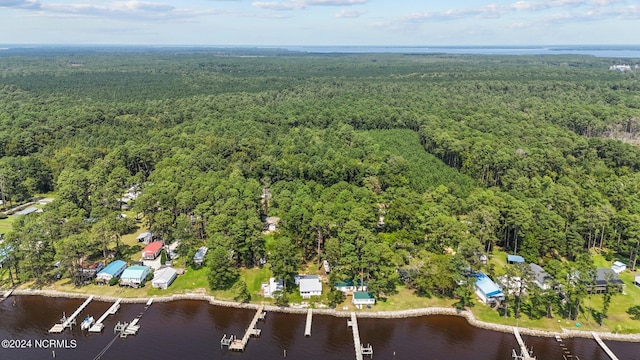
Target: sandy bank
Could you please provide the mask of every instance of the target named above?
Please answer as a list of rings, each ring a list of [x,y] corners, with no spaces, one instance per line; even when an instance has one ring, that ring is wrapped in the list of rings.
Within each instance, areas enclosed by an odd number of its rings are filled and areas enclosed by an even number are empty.
[[[479,328],[495,331],[513,333],[515,327],[511,326],[484,322],[476,319],[470,311],[461,311],[451,308],[420,308],[408,310],[376,312],[357,312],[358,317],[365,318],[376,318],[393,319],[433,315],[443,315],[462,316],[472,325]],[[213,296],[187,293],[167,296],[153,296],[153,302],[164,302],[184,300],[197,300],[206,301],[215,306],[251,309],[257,309],[259,305],[216,300]],[[520,333],[533,336],[548,337],[560,336],[564,338],[572,337],[593,338],[590,331],[563,330],[563,332],[554,332],[523,328],[519,328]],[[50,297],[73,298],[86,298],[92,294],[69,293],[51,290],[17,289],[13,291],[13,295],[32,295]],[[617,334],[609,332],[597,332],[602,339],[608,340],[632,342],[640,342],[640,334]],[[307,308],[281,307],[266,305],[265,311],[299,314],[306,314]],[[350,312],[330,309],[314,309],[314,313],[346,318],[350,316]],[[150,298],[122,298],[121,303],[146,303]],[[119,297],[110,296],[94,295],[94,301],[113,302]]]

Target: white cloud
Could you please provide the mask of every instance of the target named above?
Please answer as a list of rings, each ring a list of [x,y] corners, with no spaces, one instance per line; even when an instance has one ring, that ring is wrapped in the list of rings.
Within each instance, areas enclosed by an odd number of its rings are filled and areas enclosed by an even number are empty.
[[[356,18],[361,16],[366,13],[364,12],[366,11],[356,10],[352,10],[342,9],[334,16],[337,18]]]
[[[0,8],[3,7],[17,8],[32,9],[38,9],[41,5],[39,1],[33,0],[0,0]]]
[[[369,0],[291,0],[293,1],[279,2],[253,2],[252,6],[268,10],[284,11],[297,10],[302,10],[312,6],[349,6],[366,4]]]
[[[280,2],[252,2],[252,6],[267,10],[285,11],[292,10],[296,10],[305,8],[304,4],[290,2],[286,3]]]
[[[38,16],[67,15],[90,16],[98,17],[121,18],[131,18],[149,20],[183,19],[219,13],[220,12],[213,9],[200,10],[180,9],[172,5],[155,2],[134,0],[114,2],[108,3],[104,5],[90,4],[48,3],[42,3],[35,0],[0,0],[0,7],[9,7],[35,10],[39,11]]]

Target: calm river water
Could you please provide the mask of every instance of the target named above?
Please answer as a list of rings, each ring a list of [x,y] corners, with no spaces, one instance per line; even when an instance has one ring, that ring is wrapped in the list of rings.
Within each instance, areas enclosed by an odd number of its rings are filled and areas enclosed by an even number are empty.
[[[259,338],[250,340],[244,353],[234,353],[220,347],[220,340],[224,334],[234,334],[241,337],[255,313],[251,310],[217,307],[201,301],[179,301],[167,303],[154,303],[140,319],[141,328],[137,335],[123,339],[117,338],[100,359],[235,359],[239,360],[260,359],[284,359],[295,359],[342,360],[355,358],[351,330],[346,326],[347,319],[323,315],[313,315],[312,337],[304,338],[306,316],[268,312],[266,322],[258,322],[263,334]],[[405,319],[358,319],[361,341],[373,345],[375,359],[404,359],[511,360],[511,349],[518,347],[514,335],[473,328],[463,318],[452,316],[425,316]],[[123,304],[118,313],[107,318],[104,332],[100,334],[87,334],[76,327],[61,334],[49,334],[48,330],[58,321],[64,311],[70,315],[84,300],[78,299],[47,298],[36,296],[12,296],[0,304],[0,340],[20,340],[25,348],[13,349],[0,348],[0,359],[52,359],[55,351],[56,359],[93,359],[114,339],[113,328],[117,321],[130,321],[143,311],[145,304]],[[539,360],[563,360],[564,351],[555,339],[522,336]],[[565,344],[573,356],[583,360],[608,360],[607,356],[592,339],[565,339]],[[606,341],[620,360],[640,360],[640,344]],[[87,314],[98,317],[112,304],[94,301],[80,314],[79,321]],[[61,340],[53,343],[48,340]]]

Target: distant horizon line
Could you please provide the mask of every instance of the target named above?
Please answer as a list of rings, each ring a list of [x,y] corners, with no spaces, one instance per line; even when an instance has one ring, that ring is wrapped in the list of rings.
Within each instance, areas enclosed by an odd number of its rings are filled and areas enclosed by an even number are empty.
[[[49,47],[111,47],[115,46],[122,47],[196,47],[219,48],[279,48],[302,47],[306,48],[323,47],[350,48],[511,48],[527,48],[570,47],[625,48],[636,47],[640,48],[640,43],[636,44],[600,44],[594,43],[586,44],[572,43],[560,44],[483,44],[479,45],[461,44],[435,45],[437,44],[413,45],[348,45],[326,44],[319,45],[289,44],[272,45],[244,44],[128,44],[110,43],[106,44],[94,43],[0,43],[0,47],[32,47],[36,46]]]

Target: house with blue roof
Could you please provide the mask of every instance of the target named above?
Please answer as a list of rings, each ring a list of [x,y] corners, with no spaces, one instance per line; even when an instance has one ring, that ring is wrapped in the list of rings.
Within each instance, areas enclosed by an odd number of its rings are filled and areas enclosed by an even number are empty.
[[[129,267],[125,269],[120,278],[120,286],[129,286],[137,288],[144,284],[147,276],[150,272],[150,268],[148,266],[140,265],[135,265]]]
[[[507,262],[508,264],[523,263],[525,262],[525,260],[522,256],[516,255],[507,255]]]
[[[473,275],[476,277],[475,288],[476,286],[476,293],[483,302],[488,304],[492,304],[498,301],[504,300],[504,294],[500,288],[485,274],[481,272]]]
[[[126,262],[122,260],[115,260],[109,264],[96,275],[96,282],[101,283],[108,283],[114,278],[118,278],[123,273],[127,266]]]

